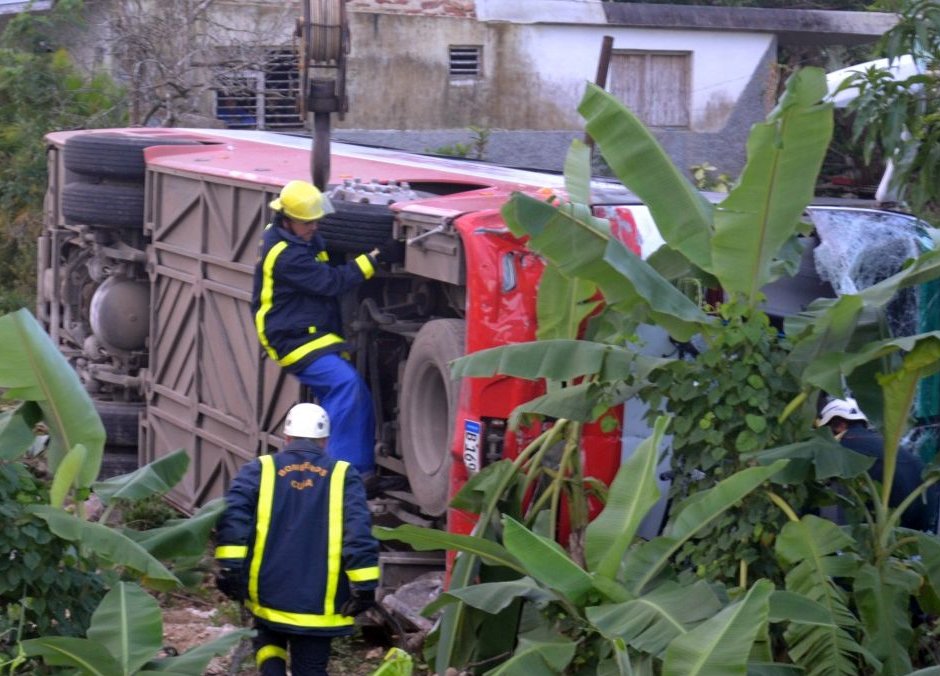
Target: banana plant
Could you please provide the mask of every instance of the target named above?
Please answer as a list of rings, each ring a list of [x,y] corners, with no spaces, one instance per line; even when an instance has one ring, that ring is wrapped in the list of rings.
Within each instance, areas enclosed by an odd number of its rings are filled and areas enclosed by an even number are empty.
[[[27,429],[31,430],[37,419],[34,409],[39,408],[41,418],[49,431],[47,454],[50,470],[55,472],[71,450],[80,445],[84,447],[80,464],[75,467],[74,482],[77,489],[87,489],[97,477],[105,444],[105,430],[90,398],[73,370],[29,311],[21,309],[13,313],[0,317],[0,343],[3,357],[0,361],[0,387],[4,399],[27,402],[26,407],[14,414],[16,423],[10,433],[17,431],[21,442],[27,439]],[[9,453],[26,452],[32,439],[25,446],[21,443],[11,446]]]
[[[883,482],[879,487],[868,475],[857,472],[865,467],[848,457],[852,453],[823,438],[797,445],[749,454],[760,464],[787,458],[793,463],[804,460],[814,467],[817,477],[826,475],[841,478],[860,477],[847,488],[864,520],[842,528],[812,515],[798,515],[795,508],[773,493],[768,495],[789,518],[776,543],[777,554],[789,567],[785,583],[787,589],[827,606],[835,625],[791,627],[784,635],[790,657],[810,673],[857,674],[862,663],[884,675],[901,676],[913,670],[911,655],[915,635],[911,611],[912,600],[936,610],[931,599],[938,598],[940,579],[940,542],[935,535],[908,531],[898,527],[902,513],[940,480],[935,467],[918,487],[895,507],[891,506],[891,490],[900,440],[906,429],[918,382],[940,370],[940,336],[929,334],[923,337],[895,339],[871,344],[867,350],[879,354],[902,354],[898,368],[877,378],[882,393],[885,444]],[[812,375],[821,380],[850,375],[857,364],[870,361],[870,354],[836,356]],[[833,456],[854,465],[834,468]],[[777,475],[774,481],[797,479]]]
[[[727,591],[702,582],[680,583],[674,556],[683,543],[702,536],[717,517],[786,467],[787,461],[745,470],[716,485],[682,510],[670,532],[647,543],[636,543],[635,534],[641,520],[659,496],[653,473],[646,470],[656,459],[668,421],[664,416],[655,422],[653,434],[621,468],[612,484],[607,505],[585,534],[587,566],[580,566],[556,541],[503,514],[497,540],[479,535],[461,536],[407,526],[373,529],[379,539],[404,541],[416,549],[454,549],[460,552],[458,562],[472,559],[513,572],[513,580],[449,585],[450,589],[424,611],[429,614],[442,608],[462,607],[463,617],[494,617],[520,602],[527,629],[521,633],[511,656],[487,673],[561,673],[574,664],[603,673],[632,674],[644,664],[662,669],[663,675],[745,673],[753,647],[770,622],[833,624],[829,614],[821,604],[774,591],[772,583],[760,580],[733,600]],[[491,504],[512,474],[502,462],[480,472],[469,492],[484,493]],[[481,663],[476,653],[452,654],[454,667]],[[456,499],[465,506],[487,502],[462,494]],[[438,658],[443,643],[454,643],[442,627],[438,640]],[[481,514],[481,524],[494,514]],[[520,470],[515,480],[525,480]]]
[[[137,585],[120,581],[103,599],[94,614],[86,638],[64,637],[47,637],[23,641],[20,645],[22,657],[40,657],[49,666],[70,667],[87,676],[132,676],[136,674],[166,674],[198,676],[204,673],[212,657],[225,654],[252,631],[246,629],[234,630],[179,655],[163,656],[163,631],[161,610],[156,600]]]

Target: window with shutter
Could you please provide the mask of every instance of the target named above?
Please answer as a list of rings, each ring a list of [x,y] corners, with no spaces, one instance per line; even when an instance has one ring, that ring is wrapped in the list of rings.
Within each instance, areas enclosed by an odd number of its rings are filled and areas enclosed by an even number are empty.
[[[616,50],[612,54],[609,75],[609,91],[619,99],[650,127],[689,128],[691,52],[673,52]]]
[[[243,129],[301,129],[304,125],[296,106],[299,89],[298,59],[296,53],[291,48],[273,48],[266,50],[262,64],[257,68],[245,68],[238,70],[220,67],[216,71],[214,81],[216,117],[224,122],[228,128]]]

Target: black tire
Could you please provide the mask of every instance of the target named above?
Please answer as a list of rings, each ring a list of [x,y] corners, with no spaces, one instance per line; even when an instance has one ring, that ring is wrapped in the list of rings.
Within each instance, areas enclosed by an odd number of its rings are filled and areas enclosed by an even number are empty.
[[[344,253],[361,253],[366,252],[386,242],[392,235],[393,212],[386,205],[365,204],[336,201],[332,203],[336,211],[319,220],[318,231],[324,238],[328,249]]]
[[[101,225],[119,227],[139,227],[143,224],[144,208],[144,186],[135,184],[93,183],[80,183],[74,182],[65,185],[62,191],[62,209],[66,223],[74,224]]]
[[[411,347],[404,369],[400,398],[401,450],[412,494],[423,511],[432,516],[440,516],[445,512],[449,502],[450,468],[452,463],[451,442],[461,382],[451,379],[449,362],[465,354],[465,321],[458,319],[440,319],[430,321],[420,329]]]
[[[95,400],[94,405],[103,423],[106,434],[106,447],[111,448],[137,448],[139,436],[139,420],[144,404],[140,402],[130,402]]]
[[[99,178],[133,181],[143,181],[146,169],[143,151],[145,148],[157,145],[198,145],[197,141],[156,137],[135,137],[104,133],[78,135],[67,140],[64,147],[64,164],[66,169],[77,174]]]

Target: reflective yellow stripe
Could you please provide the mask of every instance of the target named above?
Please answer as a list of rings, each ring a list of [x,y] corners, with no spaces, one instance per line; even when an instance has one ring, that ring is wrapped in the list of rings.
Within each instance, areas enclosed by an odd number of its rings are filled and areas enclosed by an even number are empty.
[[[260,669],[263,663],[268,659],[277,658],[287,661],[287,653],[285,649],[275,645],[266,645],[257,651],[256,656],[256,667]]]
[[[242,559],[246,557],[248,546],[228,545],[218,546],[215,550],[215,559]]]
[[[312,352],[335,344],[342,343],[343,339],[338,335],[330,333],[304,344],[292,351],[282,358],[277,360],[281,366],[287,366],[296,362]]]
[[[273,457],[267,454],[259,458],[262,472],[259,490],[255,547],[249,569],[249,597],[245,604],[256,617],[273,622],[302,627],[337,627],[354,625],[354,618],[343,616],[335,613],[335,597],[340,573],[342,552],[344,479],[349,463],[340,460],[336,463],[330,482],[326,592],[324,600],[324,614],[295,613],[260,606],[258,594],[259,575],[270,525],[274,495],[275,469]]]
[[[361,271],[365,279],[371,278],[374,274],[375,270],[371,260],[366,254],[362,254],[354,259],[354,261]]]
[[[379,569],[376,565],[375,567],[370,567],[346,571],[348,579],[353,582],[360,582],[378,580],[380,572]]]
[[[259,606],[248,602],[248,607],[254,616],[272,622],[299,627],[319,628],[349,626],[354,624],[356,619],[337,614],[329,615],[320,615],[288,612]]]
[[[258,605],[258,592],[259,574],[264,554],[270,524],[274,492],[275,471],[273,456],[265,455],[258,458],[261,465],[261,477],[257,507],[255,544],[249,570],[248,601],[249,605]]]
[[[273,273],[277,257],[288,247],[287,242],[281,241],[272,247],[264,258],[262,266],[262,278],[259,303],[259,307],[255,316],[255,324],[260,343],[267,352],[272,360],[278,360],[278,355],[269,342],[265,330],[265,322],[266,314],[272,309],[274,297],[274,282]]]
[[[344,480],[349,463],[345,461],[337,461],[334,467],[330,482],[328,540],[327,569],[327,582],[324,603],[324,613],[328,615],[336,613],[335,599],[340,573],[341,566],[344,514]]]

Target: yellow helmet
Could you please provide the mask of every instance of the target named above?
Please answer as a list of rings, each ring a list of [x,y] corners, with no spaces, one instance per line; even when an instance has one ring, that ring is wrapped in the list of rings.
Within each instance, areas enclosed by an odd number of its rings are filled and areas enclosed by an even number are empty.
[[[292,220],[307,222],[321,218],[325,215],[324,206],[324,199],[319,189],[307,181],[294,180],[287,183],[280,192],[279,197],[269,203],[270,208],[276,211],[281,212]]]

